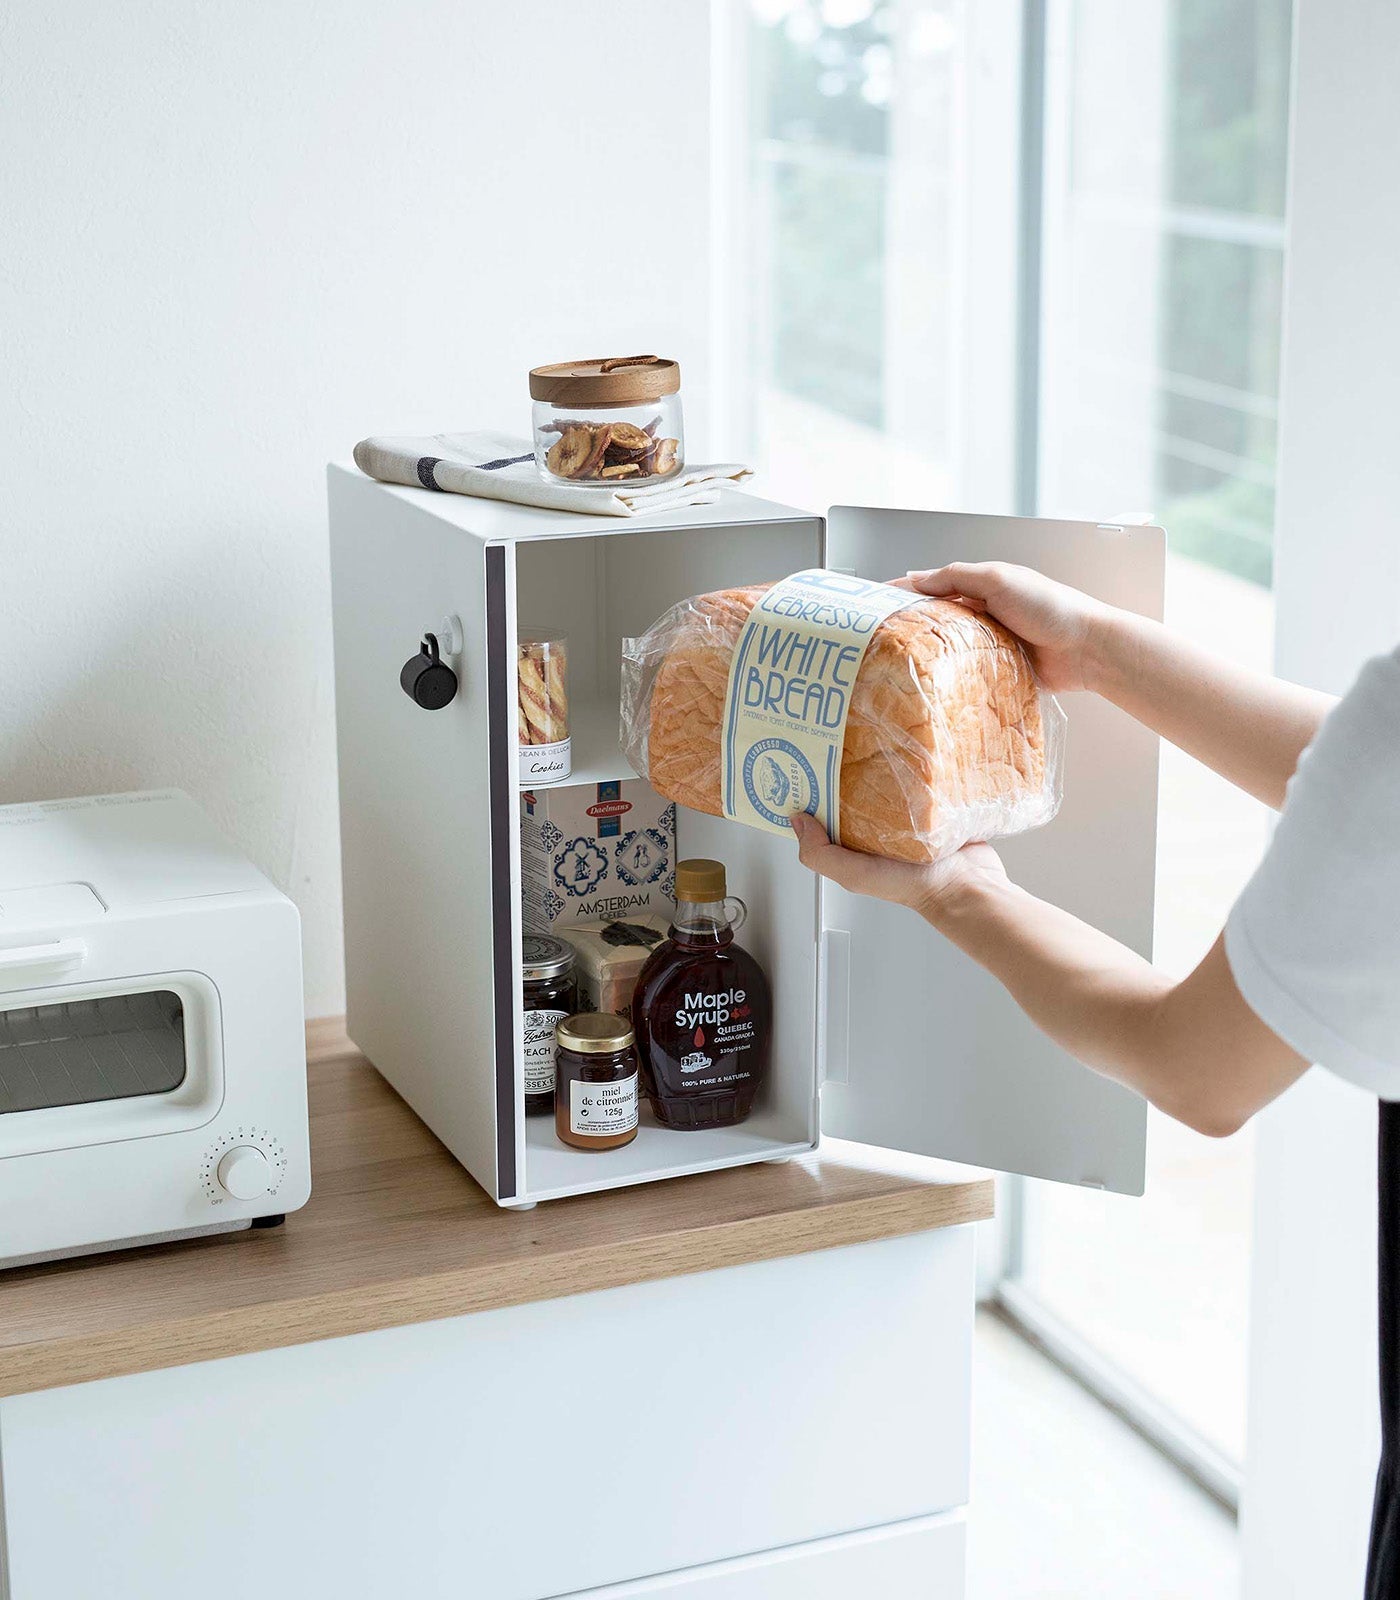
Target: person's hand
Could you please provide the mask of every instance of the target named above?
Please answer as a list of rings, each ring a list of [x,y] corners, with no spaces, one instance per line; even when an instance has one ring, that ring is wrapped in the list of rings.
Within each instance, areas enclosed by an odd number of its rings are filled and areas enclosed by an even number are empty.
[[[852,892],[908,906],[936,925],[940,912],[948,907],[958,894],[981,883],[1005,881],[1006,873],[998,854],[986,843],[974,843],[935,862],[920,864],[891,860],[834,845],[819,820],[804,812],[789,819],[798,841],[800,861],[811,870]]]
[[[957,563],[926,571],[913,571],[895,584],[925,595],[958,600],[995,618],[1026,644],[1037,676],[1051,691],[1092,688],[1099,637],[1114,614],[1113,608],[1026,567],[998,562],[985,563]]]

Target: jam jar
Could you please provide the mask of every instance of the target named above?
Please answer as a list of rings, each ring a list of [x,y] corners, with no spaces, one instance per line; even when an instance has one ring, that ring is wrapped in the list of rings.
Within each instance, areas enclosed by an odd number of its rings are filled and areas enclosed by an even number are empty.
[[[558,1023],[557,1086],[555,1113],[557,1134],[562,1143],[581,1150],[602,1151],[624,1146],[636,1138],[638,1130],[638,1069],[631,1023],[616,1014],[592,1012],[573,1015]]]
[[[575,1010],[574,950],[562,939],[543,935],[527,935],[522,939],[523,1063],[526,1115],[545,1115],[554,1110],[556,1070],[556,1025]]]
[[[534,368],[530,374],[534,449],[538,468],[548,478],[622,489],[674,476],[685,463],[678,363],[652,354],[617,358],[595,358]]]

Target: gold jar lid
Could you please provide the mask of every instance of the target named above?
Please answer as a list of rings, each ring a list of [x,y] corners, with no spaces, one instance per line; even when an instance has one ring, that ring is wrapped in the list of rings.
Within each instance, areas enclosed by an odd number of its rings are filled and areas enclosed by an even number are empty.
[[[675,897],[677,901],[699,903],[722,901],[727,895],[726,869],[723,863],[709,858],[690,858],[677,864],[675,879]]]
[[[617,1014],[588,1012],[571,1015],[557,1024],[556,1037],[559,1046],[579,1054],[608,1054],[620,1052],[634,1043],[634,1030],[626,1019]]]

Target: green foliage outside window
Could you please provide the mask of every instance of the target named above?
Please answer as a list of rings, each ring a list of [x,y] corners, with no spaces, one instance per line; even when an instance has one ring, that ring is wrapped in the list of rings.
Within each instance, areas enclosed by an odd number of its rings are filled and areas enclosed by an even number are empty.
[[[1158,512],[1175,548],[1262,584],[1270,582],[1282,272],[1281,222],[1285,193],[1291,0],[1171,0],[1168,16],[1167,171],[1162,211],[1155,425]],[[818,0],[795,0],[752,28],[756,136],[753,155],[762,222],[768,380],[781,390],[873,427],[883,424],[885,202],[893,7],[876,3],[862,20],[831,26]]]
[[[889,118],[878,94],[888,56],[889,7],[876,8],[867,20],[841,28],[824,25],[817,5],[798,3],[779,22],[754,29],[755,104],[760,114],[754,176],[768,231],[769,368],[775,387],[863,424],[881,427],[884,330],[884,167]]]
[[[1176,0],[1170,15],[1170,204],[1237,220],[1234,237],[1200,237],[1170,227],[1163,231],[1163,300],[1160,325],[1159,458],[1160,511],[1174,548],[1262,584],[1270,582],[1283,255],[1281,241],[1251,224],[1281,222],[1285,202],[1291,0]]]

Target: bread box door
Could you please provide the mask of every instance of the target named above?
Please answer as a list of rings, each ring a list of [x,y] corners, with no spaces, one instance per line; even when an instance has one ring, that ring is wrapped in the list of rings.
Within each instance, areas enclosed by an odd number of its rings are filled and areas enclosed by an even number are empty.
[[[821,1091],[821,1125],[826,1134],[1008,1171],[1141,1194],[1145,1155],[1145,1104],[1137,1095],[1090,1072],[1037,1032],[996,982],[910,912],[823,886],[826,1078]],[[1150,956],[1153,924],[1158,757],[1156,737],[1092,694],[1062,696],[1069,722],[1064,804],[1047,828],[997,844],[1013,880]],[[1030,566],[1116,605],[1160,618],[1166,541],[1159,528],[838,506],[830,512],[826,564],[875,580],[954,561],[1002,560]]]

